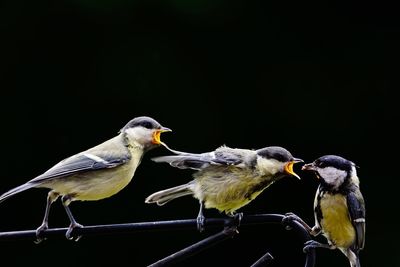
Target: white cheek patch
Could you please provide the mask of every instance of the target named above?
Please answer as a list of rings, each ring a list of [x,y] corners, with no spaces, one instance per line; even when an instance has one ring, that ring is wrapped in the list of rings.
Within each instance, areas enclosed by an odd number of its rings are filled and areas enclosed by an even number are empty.
[[[337,169],[333,167],[327,167],[323,168],[318,168],[318,172],[322,179],[324,179],[325,182],[337,188],[338,187],[343,183],[347,175],[347,173],[346,171]]]
[[[129,136],[138,137],[148,135],[149,130],[145,128],[141,127],[133,127],[135,128],[130,128],[126,130],[126,132]]]
[[[153,130],[141,127],[135,127],[126,130],[126,133],[129,139],[134,140],[140,144],[144,144],[148,143],[152,141],[152,138]]]
[[[269,159],[262,158],[258,158],[257,160],[257,164],[260,171],[265,174],[270,174],[275,175],[276,173],[281,171],[284,167],[284,163],[279,162],[273,159],[269,160]]]

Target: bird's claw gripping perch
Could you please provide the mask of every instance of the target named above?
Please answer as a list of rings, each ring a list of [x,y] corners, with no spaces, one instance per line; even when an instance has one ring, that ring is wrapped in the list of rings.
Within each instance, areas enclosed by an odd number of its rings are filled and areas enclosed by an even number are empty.
[[[44,223],[36,229],[36,240],[34,242],[35,244],[39,244],[40,243],[46,239],[47,238],[43,237],[43,232],[44,232],[48,229],[48,225]]]
[[[295,214],[291,212],[287,213],[286,213],[284,218],[282,219],[282,223],[285,227],[286,230],[292,230],[292,228],[291,224],[295,221],[302,221],[302,219],[298,216]]]
[[[65,235],[68,240],[72,240],[76,241],[76,242],[80,240],[82,236],[80,235],[79,235],[75,237],[72,234],[74,229],[77,228],[82,228],[84,227],[80,224],[76,223],[71,223]]]
[[[196,219],[197,223],[197,229],[200,233],[204,231],[205,229],[205,217],[203,215],[199,215]]]

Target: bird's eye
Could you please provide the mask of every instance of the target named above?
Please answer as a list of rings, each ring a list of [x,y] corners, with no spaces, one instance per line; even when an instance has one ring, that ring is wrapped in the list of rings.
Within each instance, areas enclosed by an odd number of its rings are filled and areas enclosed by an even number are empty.
[[[320,168],[324,168],[325,166],[324,162],[320,161],[315,161],[314,165],[315,165]]]
[[[285,162],[288,160],[285,158],[286,157],[280,154],[276,154],[275,153],[274,158],[281,162]]]
[[[141,126],[148,129],[152,129],[153,128],[153,124],[147,121],[145,121],[141,123]]]

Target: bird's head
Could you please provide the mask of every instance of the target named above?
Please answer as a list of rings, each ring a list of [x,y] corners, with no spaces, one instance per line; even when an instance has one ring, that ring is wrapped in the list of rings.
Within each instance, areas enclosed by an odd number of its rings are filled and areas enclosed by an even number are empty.
[[[341,185],[347,181],[352,177],[356,177],[356,172],[354,163],[342,157],[334,155],[325,155],[315,160],[314,162],[306,164],[301,169],[315,172],[316,176],[321,179],[323,183],[337,190]]]
[[[137,143],[142,146],[147,150],[163,144],[160,138],[161,133],[166,132],[171,132],[172,130],[163,126],[155,120],[149,117],[143,116],[141,117],[137,117],[128,122],[121,130],[122,133],[125,133],[129,140]]]
[[[274,175],[287,175],[294,176],[299,179],[301,178],[294,172],[293,167],[295,163],[303,162],[303,160],[293,157],[291,153],[287,150],[281,147],[275,146],[271,146],[269,147],[263,148],[256,151],[257,155],[257,165],[260,171]]]

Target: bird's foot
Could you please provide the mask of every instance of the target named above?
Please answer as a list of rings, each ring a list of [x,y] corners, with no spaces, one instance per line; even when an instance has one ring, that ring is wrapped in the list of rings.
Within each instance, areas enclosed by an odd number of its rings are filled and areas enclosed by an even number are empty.
[[[307,253],[311,250],[309,249],[321,248],[334,249],[337,247],[327,244],[323,244],[318,242],[314,240],[307,240],[309,241],[305,242],[305,245],[302,252]]]
[[[72,236],[72,233],[75,228],[81,228],[85,227],[80,224],[75,222],[76,223],[71,223],[65,235],[68,240],[73,240],[77,242],[78,241],[79,241],[82,236],[81,235],[77,236],[76,237]]]
[[[303,220],[297,215],[291,212],[287,213],[286,213],[284,218],[283,218],[281,223],[284,225],[286,230],[290,230],[293,228],[289,225],[291,224],[295,221],[302,222]]]
[[[47,238],[43,237],[43,232],[45,232],[48,228],[48,224],[44,222],[36,229],[36,240],[34,242],[35,244],[39,244],[40,243],[46,239]]]
[[[203,215],[199,215],[196,219],[197,223],[197,229],[200,233],[204,231],[205,229],[205,217]]]
[[[230,223],[229,227],[234,228],[236,233],[239,233],[238,229],[241,223],[241,221],[243,217],[243,213],[235,213],[231,215],[227,215],[229,216],[233,218],[233,219]]]

